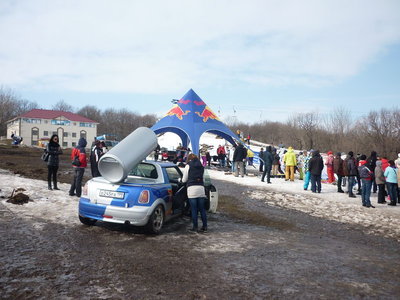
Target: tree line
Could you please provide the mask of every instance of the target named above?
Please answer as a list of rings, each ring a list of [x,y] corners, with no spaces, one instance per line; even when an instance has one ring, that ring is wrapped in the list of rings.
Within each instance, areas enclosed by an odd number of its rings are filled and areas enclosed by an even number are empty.
[[[318,149],[324,152],[331,150],[335,152],[346,152],[351,151],[368,155],[372,150],[377,151],[379,155],[395,158],[400,151],[400,109],[396,107],[391,109],[385,108],[371,111],[366,115],[357,119],[352,119],[350,111],[340,107],[335,109],[329,114],[323,116],[315,111],[303,113],[296,113],[289,116],[286,122],[278,122],[268,121],[252,124],[243,123],[228,118],[225,122],[234,133],[238,128],[246,134],[251,134],[252,138],[261,142],[276,145],[281,144],[303,150]],[[73,112],[98,122],[98,134],[112,134],[122,139],[140,126],[150,127],[157,122],[157,116],[152,114],[141,115],[126,109],[118,109],[109,108],[102,110],[93,105],[89,105],[76,109],[61,99],[50,109]],[[6,136],[6,122],[15,117],[35,108],[40,108],[37,103],[21,99],[10,90],[0,88],[0,136]]]
[[[240,122],[228,122],[228,125],[234,133],[238,129],[242,131],[246,134],[250,133],[253,139],[265,143],[272,144],[276,146],[281,144],[304,150],[317,149],[323,152],[331,151],[338,152],[351,152],[369,155],[371,151],[377,151],[378,155],[390,158],[397,158],[397,154],[400,153],[400,110],[397,106],[391,109],[385,108],[378,110],[372,110],[368,114],[357,119],[353,119],[350,112],[344,108],[340,107],[335,109],[329,114],[323,116],[315,111],[303,113],[296,113],[289,116],[286,122],[276,122],[266,121],[256,124],[248,124]]]
[[[141,115],[126,109],[117,109],[109,108],[102,110],[92,105],[88,105],[77,109],[70,105],[64,100],[60,100],[50,108],[54,110],[66,111],[75,113],[90,119],[99,123],[97,130],[98,135],[106,134],[115,135],[118,139],[122,139],[128,135],[134,130],[139,127],[151,127],[157,121],[157,117],[152,114]],[[36,102],[20,99],[13,91],[4,88],[0,88],[0,136],[6,136],[7,132],[7,121],[33,109],[41,108]]]

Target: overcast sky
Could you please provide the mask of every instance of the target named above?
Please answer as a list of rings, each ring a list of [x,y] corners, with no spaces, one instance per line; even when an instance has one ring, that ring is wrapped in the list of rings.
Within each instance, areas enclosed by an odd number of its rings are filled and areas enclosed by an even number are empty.
[[[285,120],[292,113],[316,110],[325,114],[337,107],[346,107],[357,117],[373,109],[400,106],[400,1],[369,0],[295,1],[231,1],[183,1],[112,1],[0,0],[0,86],[10,88],[22,98],[36,102],[43,108],[48,108],[61,99],[78,108],[91,103],[100,108],[127,108],[142,114],[155,113],[161,116],[171,107],[171,99],[180,99],[191,87],[222,119],[234,116],[244,122],[256,122],[262,120]]]

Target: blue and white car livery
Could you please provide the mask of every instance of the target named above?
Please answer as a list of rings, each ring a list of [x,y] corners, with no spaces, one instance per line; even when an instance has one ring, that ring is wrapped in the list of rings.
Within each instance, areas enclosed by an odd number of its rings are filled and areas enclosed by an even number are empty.
[[[162,227],[164,222],[175,216],[181,215],[185,211],[187,200],[186,187],[180,183],[182,177],[182,173],[178,166],[172,163],[146,161],[140,163],[133,168],[124,181],[116,184],[111,183],[102,177],[97,177],[88,181],[83,189],[83,192],[79,202],[79,218],[81,222],[87,225],[93,225],[98,220],[107,222],[145,226],[147,230],[152,233],[159,233]],[[207,205],[210,211],[215,213],[218,201],[218,194],[214,186],[210,184],[209,180],[206,180],[206,191],[209,201]]]

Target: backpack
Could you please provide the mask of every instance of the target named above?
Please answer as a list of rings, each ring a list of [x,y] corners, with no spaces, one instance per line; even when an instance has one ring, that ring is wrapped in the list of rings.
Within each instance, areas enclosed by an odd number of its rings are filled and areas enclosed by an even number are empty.
[[[80,159],[79,161],[79,156],[75,156],[72,162],[72,165],[79,167],[81,164]]]

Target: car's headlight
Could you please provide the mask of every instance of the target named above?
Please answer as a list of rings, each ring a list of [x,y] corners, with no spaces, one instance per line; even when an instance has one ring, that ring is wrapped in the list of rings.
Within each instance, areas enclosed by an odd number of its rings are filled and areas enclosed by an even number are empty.
[[[83,188],[82,191],[82,196],[88,196],[88,183],[86,183]]]

